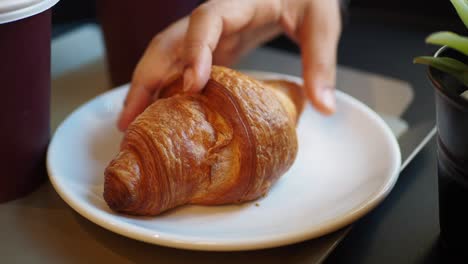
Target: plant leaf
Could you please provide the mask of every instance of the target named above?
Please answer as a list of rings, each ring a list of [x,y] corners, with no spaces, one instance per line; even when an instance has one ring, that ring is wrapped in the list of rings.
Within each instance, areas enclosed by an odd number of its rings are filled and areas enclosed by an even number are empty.
[[[444,69],[440,69],[445,71],[447,70],[450,71],[454,73],[460,73],[467,72],[468,74],[468,65],[465,64],[455,59],[448,57],[438,57],[426,56],[420,56],[422,57],[417,57],[414,61],[415,63],[424,64],[432,66],[434,64],[440,65],[440,67],[444,67]]]
[[[432,44],[444,46],[445,45],[462,53],[468,56],[468,37],[461,36],[451,32],[443,31],[445,32],[437,32],[432,34],[428,37],[426,38],[426,42]]]
[[[453,5],[457,12],[459,16],[467,28],[468,28],[468,4],[466,0],[451,0],[452,5]]]
[[[453,76],[460,81],[466,86],[468,86],[468,65],[465,64],[455,59],[447,57],[440,57],[422,56],[414,59],[414,63],[429,65],[430,66],[447,73]]]

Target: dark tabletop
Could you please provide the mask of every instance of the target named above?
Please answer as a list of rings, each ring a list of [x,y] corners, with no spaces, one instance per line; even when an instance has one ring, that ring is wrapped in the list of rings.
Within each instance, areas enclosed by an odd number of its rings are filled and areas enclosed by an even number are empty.
[[[354,224],[353,229],[325,262],[329,263],[438,263],[448,258],[441,249],[439,241],[436,142],[433,138],[401,174],[399,179],[392,192],[377,208]],[[372,23],[365,21],[351,22],[343,32],[342,39],[339,50],[339,62],[344,65],[401,79],[409,82],[415,91],[416,99],[428,102],[421,104],[412,104],[403,117],[410,119],[435,119],[432,89],[427,80],[424,67],[413,65],[412,60],[413,56],[431,54],[435,49],[424,44],[424,39],[435,27],[408,26],[401,23],[390,23],[386,22]]]
[[[429,143],[400,175],[399,179],[392,192],[377,208],[354,224],[353,228],[348,235],[327,259],[326,263],[435,263],[444,262],[447,258],[440,247],[439,240],[437,183],[436,146],[434,138]]]

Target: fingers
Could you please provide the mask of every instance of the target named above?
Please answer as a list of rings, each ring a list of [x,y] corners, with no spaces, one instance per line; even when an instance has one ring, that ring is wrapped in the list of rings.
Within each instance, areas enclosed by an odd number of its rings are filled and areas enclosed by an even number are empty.
[[[297,33],[297,37],[300,43],[303,66],[304,88],[309,99],[316,108],[321,112],[325,114],[330,114],[334,112],[336,107],[335,93],[336,75],[336,52],[341,30],[341,26],[338,0],[331,0],[327,1],[317,0],[310,0],[306,6],[304,16],[302,22],[299,26]]]
[[[155,94],[164,84],[166,79],[174,74],[183,72],[185,91],[195,92],[200,90],[206,83],[209,77],[212,61],[212,54],[216,48],[219,40],[223,36],[233,34],[251,27],[257,27],[270,23],[279,17],[280,11],[280,0],[240,0],[236,1],[226,0],[210,1],[196,9],[190,17],[190,24],[188,18],[179,21],[166,30],[155,37],[137,66],[132,79],[132,84],[126,99],[126,103],[118,121],[118,128],[124,130],[150,103]]]
[[[213,63],[217,65],[223,65],[228,66],[234,64],[238,59],[257,46],[270,40],[281,33],[282,29],[278,23],[271,23],[264,26],[257,28],[249,30],[228,36],[222,38],[213,54]]]
[[[125,101],[124,106],[117,123],[117,127],[122,131],[126,130],[129,124],[153,101],[161,87],[176,74],[181,73],[183,66],[180,61],[180,56],[181,48],[183,35],[188,25],[188,19],[186,18],[176,23],[154,38],[148,47],[143,56],[140,60],[134,72],[130,88]]]
[[[239,0],[235,1],[227,0],[216,0],[202,5],[193,12],[190,18],[190,22],[185,40],[185,48],[184,59],[186,66],[184,73],[184,91],[195,92],[201,90],[208,80],[213,59],[213,53],[217,47],[221,37],[236,33],[242,30],[246,30],[268,24],[279,19],[281,5],[279,0]]]
[[[173,75],[183,73],[184,85],[184,90],[190,92],[196,92],[202,89],[209,78],[214,52],[218,51],[217,57],[222,58],[218,53],[225,49],[229,49],[235,53],[218,60],[222,62],[232,61],[241,53],[262,41],[272,37],[279,32],[277,24],[280,19],[287,34],[300,43],[302,52],[305,87],[306,94],[319,111],[326,113],[332,113],[335,108],[335,99],[334,94],[336,63],[336,48],[340,33],[339,0],[235,0],[217,0],[207,2],[195,10],[190,18],[186,18],[176,23],[160,34],[150,44],[135,70],[125,105],[118,122],[119,129],[125,130],[128,126],[151,102],[153,98],[157,96],[158,91]],[[232,46],[226,45],[217,51],[220,39],[226,40],[233,39]]]

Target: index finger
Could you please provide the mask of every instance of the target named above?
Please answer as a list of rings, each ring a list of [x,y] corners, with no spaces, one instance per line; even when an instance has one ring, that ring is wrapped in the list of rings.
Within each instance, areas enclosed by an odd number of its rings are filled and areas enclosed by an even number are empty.
[[[184,58],[186,65],[184,72],[184,90],[189,91],[197,91],[201,90],[208,80],[212,63],[212,55],[216,48],[220,39],[224,35],[229,35],[250,28],[255,28],[278,20],[281,12],[281,0],[219,0],[208,2],[202,5],[193,12],[190,18],[189,26],[185,40],[185,47]]]

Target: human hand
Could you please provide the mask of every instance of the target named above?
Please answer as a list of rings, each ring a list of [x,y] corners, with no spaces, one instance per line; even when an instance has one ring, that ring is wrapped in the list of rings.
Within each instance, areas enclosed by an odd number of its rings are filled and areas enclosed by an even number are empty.
[[[341,30],[339,0],[211,0],[195,9],[190,16],[179,20],[154,37],[134,71],[131,86],[118,122],[119,129],[124,130],[158,95],[159,90],[177,77],[183,74],[185,92],[199,92],[209,80],[211,64],[230,65],[249,50],[283,32],[300,46],[303,68],[304,89],[311,103],[323,114],[332,114],[335,109],[335,97],[334,93],[336,70],[336,50]]]

